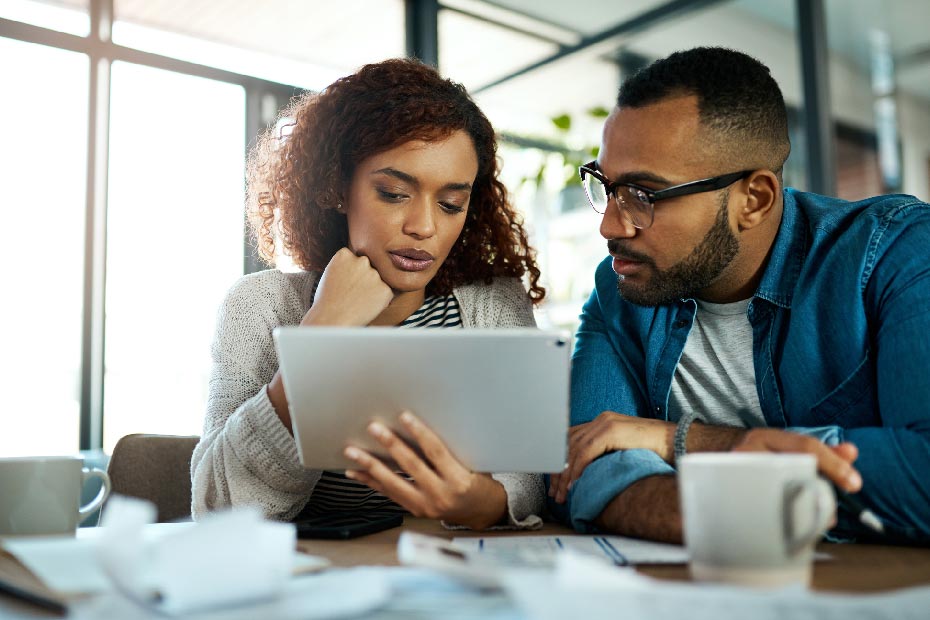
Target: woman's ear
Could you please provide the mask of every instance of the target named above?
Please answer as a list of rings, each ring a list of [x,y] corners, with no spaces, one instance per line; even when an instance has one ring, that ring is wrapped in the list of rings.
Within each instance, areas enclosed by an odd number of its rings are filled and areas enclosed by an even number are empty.
[[[745,181],[747,190],[745,198],[736,215],[737,224],[740,231],[751,229],[764,222],[771,216],[781,194],[781,185],[776,174],[769,170],[761,169],[752,172]]]

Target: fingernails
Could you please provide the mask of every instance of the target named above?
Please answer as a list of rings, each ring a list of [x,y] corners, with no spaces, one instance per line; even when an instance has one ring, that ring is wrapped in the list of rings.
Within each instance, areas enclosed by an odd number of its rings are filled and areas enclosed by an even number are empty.
[[[362,452],[357,448],[350,446],[344,449],[344,455],[348,458],[352,460],[358,460],[362,457]]]
[[[373,435],[379,438],[385,438],[389,436],[389,431],[384,425],[379,422],[372,422],[368,427],[368,431]]]
[[[857,491],[862,488],[862,480],[861,476],[857,471],[853,470],[847,475],[846,480],[847,484],[852,490]]]
[[[406,412],[401,413],[399,417],[402,422],[407,425],[412,427],[416,424],[417,420],[409,411],[404,411]]]
[[[356,479],[356,475],[355,471],[351,470],[346,470],[344,473],[345,477],[351,479]]]

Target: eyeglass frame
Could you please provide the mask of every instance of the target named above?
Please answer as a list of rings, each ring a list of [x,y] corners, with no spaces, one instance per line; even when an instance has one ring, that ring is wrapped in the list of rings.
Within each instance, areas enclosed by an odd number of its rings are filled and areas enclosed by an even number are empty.
[[[595,160],[578,167],[579,175],[583,188],[586,174],[590,174],[604,185],[608,203],[603,213],[599,211],[586,191],[586,198],[594,210],[600,214],[606,213],[612,195],[621,210],[620,199],[616,192],[619,187],[628,187],[641,192],[645,195],[651,209],[651,217],[648,225],[640,226],[633,222],[631,217],[627,216],[633,226],[638,229],[647,229],[653,224],[655,203],[660,200],[722,189],[750,175],[754,170],[750,169],[683,183],[659,190],[653,190],[637,184],[619,181],[613,183],[596,168],[597,162]]]

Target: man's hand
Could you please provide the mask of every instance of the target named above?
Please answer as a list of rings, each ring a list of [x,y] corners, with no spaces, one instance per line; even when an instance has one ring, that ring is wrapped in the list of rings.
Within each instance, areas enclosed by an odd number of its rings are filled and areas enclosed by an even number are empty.
[[[474,473],[459,462],[436,434],[412,414],[406,412],[400,416],[401,422],[424,456],[419,456],[406,441],[378,421],[369,425],[369,432],[386,450],[399,467],[414,479],[410,482],[393,471],[383,462],[369,453],[354,446],[347,447],[344,454],[358,465],[358,469],[346,471],[346,476],[363,483],[393,500],[416,516],[441,519],[475,529],[483,529],[499,523],[507,514],[507,496],[503,486],[489,475]]]
[[[630,449],[648,449],[653,451],[669,463],[674,457],[673,444],[675,424],[660,420],[625,415],[605,410],[591,422],[574,426],[569,431],[568,465],[563,472],[552,475],[549,494],[559,503],[564,503],[570,486],[579,478],[586,467],[595,459],[609,452]]]
[[[301,325],[344,326],[348,327],[366,326],[380,314],[390,303],[394,296],[393,292],[371,265],[367,256],[357,256],[347,248],[341,248],[332,258],[321,276],[316,292],[313,304],[301,321]]]
[[[862,486],[862,477],[852,464],[858,456],[858,450],[855,445],[847,442],[831,447],[813,437],[776,429],[759,428],[748,431],[742,439],[733,447],[733,451],[758,451],[813,454],[817,459],[818,470],[840,488],[851,493],[858,492]]]

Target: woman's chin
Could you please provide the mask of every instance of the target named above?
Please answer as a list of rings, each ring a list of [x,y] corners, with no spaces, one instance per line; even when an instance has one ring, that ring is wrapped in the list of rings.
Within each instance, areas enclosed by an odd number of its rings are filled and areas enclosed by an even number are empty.
[[[390,274],[382,274],[382,279],[396,294],[401,293],[408,293],[424,290],[435,274],[431,269],[429,272],[407,272],[400,270],[392,269]]]

